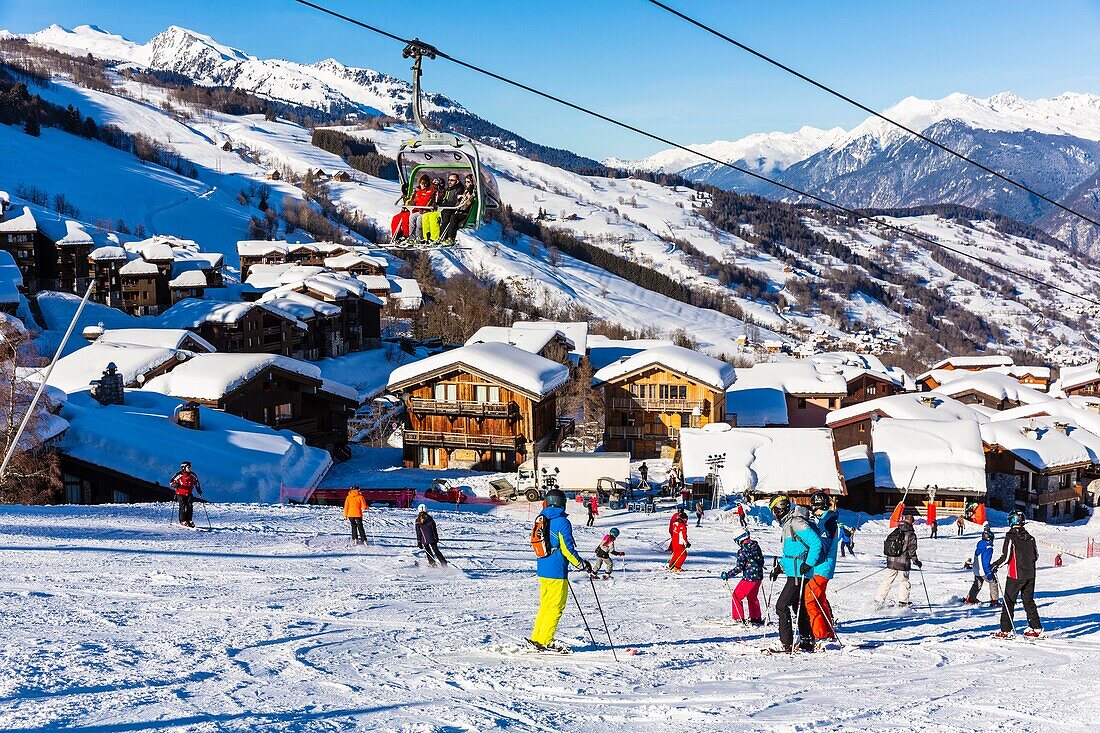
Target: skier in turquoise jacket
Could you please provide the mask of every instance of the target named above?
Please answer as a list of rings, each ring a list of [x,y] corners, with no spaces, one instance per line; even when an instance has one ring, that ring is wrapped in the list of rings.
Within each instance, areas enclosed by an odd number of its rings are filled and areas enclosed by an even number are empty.
[[[835,630],[833,626],[833,615],[826,593],[828,582],[834,577],[839,543],[839,522],[837,513],[832,507],[832,501],[826,493],[818,491],[811,496],[810,504],[814,519],[812,521],[822,545],[821,557],[814,567],[813,576],[804,582],[804,602],[814,636],[818,641],[835,638]]]
[[[772,581],[776,580],[780,570],[788,577],[776,604],[780,641],[783,648],[774,651],[791,652],[793,648],[793,629],[791,615],[796,616],[800,637],[800,651],[813,652],[815,648],[814,638],[803,599],[803,592],[806,580],[813,577],[815,566],[821,561],[822,544],[815,528],[804,515],[805,509],[795,506],[787,496],[781,495],[772,500],[770,508],[782,527],[783,553],[779,566],[773,569],[770,576]]]

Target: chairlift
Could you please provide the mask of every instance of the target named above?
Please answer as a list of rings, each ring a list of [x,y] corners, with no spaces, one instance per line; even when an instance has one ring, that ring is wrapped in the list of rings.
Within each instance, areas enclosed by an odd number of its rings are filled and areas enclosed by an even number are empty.
[[[418,180],[424,173],[433,178],[446,179],[450,174],[458,175],[461,180],[472,174],[476,189],[476,203],[461,228],[479,228],[485,221],[487,211],[500,207],[500,195],[495,179],[488,169],[482,164],[477,147],[472,140],[449,132],[430,130],[424,122],[421,103],[422,58],[435,59],[438,51],[432,46],[413,39],[403,51],[403,58],[413,58],[412,75],[413,84],[412,103],[413,116],[420,133],[401,143],[396,158],[401,194],[395,205],[407,210]],[[431,243],[425,247],[438,247],[440,243]]]

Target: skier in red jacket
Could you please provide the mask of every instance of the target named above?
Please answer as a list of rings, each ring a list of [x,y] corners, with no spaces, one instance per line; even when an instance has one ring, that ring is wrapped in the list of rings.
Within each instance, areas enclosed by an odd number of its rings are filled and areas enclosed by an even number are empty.
[[[192,472],[190,461],[183,461],[179,472],[174,475],[170,482],[170,488],[175,490],[176,499],[179,504],[179,523],[184,526],[194,527],[193,516],[193,493],[201,497],[202,493],[199,480],[196,474]]]
[[[669,563],[668,569],[673,572],[682,572],[682,567],[687,556],[687,550],[691,546],[687,538],[687,526],[688,520],[686,511],[680,510],[674,516],[674,522],[672,526],[672,556]]]
[[[431,178],[426,174],[422,174],[417,183],[417,187],[407,201],[404,209],[394,216],[391,222],[391,241],[396,242],[410,236],[411,228],[411,223],[410,219],[415,213],[418,217],[429,210],[436,194],[435,190],[432,186]]]

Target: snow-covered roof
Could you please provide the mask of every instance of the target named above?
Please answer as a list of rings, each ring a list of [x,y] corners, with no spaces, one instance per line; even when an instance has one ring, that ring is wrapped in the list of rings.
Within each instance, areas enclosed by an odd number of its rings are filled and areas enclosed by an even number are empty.
[[[1027,405],[999,412],[990,420],[997,421],[1030,418],[1038,419],[1048,416],[1058,421],[1077,424],[1091,432],[1100,435],[1100,410],[1096,406],[1096,398],[1071,397],[1066,399],[1053,399],[1049,401]]]
[[[389,279],[383,275],[357,275],[356,278],[368,291],[384,291],[389,292],[392,286]]]
[[[120,246],[109,245],[96,248],[89,253],[89,259],[95,261],[120,260],[125,260],[129,259],[129,255],[124,248]]]
[[[120,275],[131,275],[140,276],[157,275],[160,271],[157,265],[151,262],[138,258],[128,262],[119,269]]]
[[[174,305],[159,316],[157,320],[163,328],[196,328],[205,323],[235,324],[249,314],[255,307],[264,307],[264,304],[258,303],[218,301],[193,298],[185,298]],[[293,321],[298,328],[307,329],[306,324],[299,320],[291,318],[285,313],[272,309],[267,309],[275,314]]]
[[[915,490],[935,486],[941,489],[980,494],[986,493],[985,455],[979,424],[972,420],[934,421],[883,418],[872,424],[872,441],[876,487],[903,491],[908,487]]]
[[[860,376],[867,374],[893,383],[904,388],[908,376],[903,370],[888,367],[875,355],[847,351],[818,353],[807,359],[816,364],[839,371],[848,382]]]
[[[834,365],[820,365],[810,361],[786,361],[784,362],[760,363],[748,368],[742,368],[737,371],[738,385],[742,387],[777,388],[790,395],[803,397],[810,396],[842,397],[847,395],[847,381]]]
[[[7,216],[0,222],[0,232],[7,233],[29,233],[37,231],[38,226],[34,215],[30,207],[24,206],[20,207],[14,207],[9,211]]]
[[[0,303],[19,303],[21,298],[19,290],[23,284],[22,274],[11,255],[6,250],[0,250]]]
[[[316,365],[281,355],[238,353],[212,353],[197,355],[169,372],[149,381],[143,388],[183,399],[217,401],[238,389],[269,368],[276,368],[299,375],[309,380],[321,383],[321,371]]]
[[[589,361],[594,370],[599,370],[622,359],[647,350],[664,346],[672,345],[671,341],[656,339],[614,340],[602,335],[591,335],[588,339]]]
[[[204,288],[208,285],[206,276],[202,270],[186,270],[181,273],[168,282],[168,286],[174,288]]]
[[[1039,471],[1091,463],[1091,456],[1086,447],[1054,426],[1053,421],[1034,420],[1028,417],[987,423],[981,426],[981,434],[984,441],[991,446],[998,446],[1012,453],[1019,459]]]
[[[394,298],[398,302],[399,306],[405,309],[415,309],[421,307],[423,300],[423,295],[418,281],[412,278],[403,278],[396,277],[390,278],[391,292],[390,297]]]
[[[848,482],[873,474],[872,458],[870,446],[860,444],[838,451],[837,456],[844,479]]]
[[[582,357],[587,353],[589,324],[587,321],[571,322],[541,321],[517,321],[512,324],[512,329],[527,329],[557,331],[561,332],[573,345],[571,353]]]
[[[556,337],[566,338],[560,331],[545,329],[520,329],[496,326],[483,326],[465,342],[467,345],[479,343],[507,343],[530,353],[539,354]],[[573,346],[571,341],[568,346]]]
[[[140,251],[141,256],[146,260],[169,261],[174,260],[175,256],[173,249],[167,242],[156,240],[151,240],[142,244]]]
[[[82,223],[67,219],[49,219],[40,215],[38,223],[42,232],[59,246],[67,246],[90,245],[94,244],[94,239]]]
[[[208,352],[216,351],[215,347],[198,335],[185,329],[125,328],[104,331],[97,339],[97,343],[130,344],[171,349],[182,349],[186,341],[192,341]]]
[[[170,348],[136,344],[103,342],[98,340],[58,360],[47,383],[69,393],[86,389],[92,381],[100,379],[109,363],[114,363],[122,376],[124,385],[128,386],[138,383],[139,379],[171,362],[188,359],[189,353]],[[45,367],[38,373],[45,375]]]
[[[998,400],[1007,400],[1030,404],[1047,401],[1053,399],[1049,395],[1022,384],[1008,375],[990,371],[980,371],[978,372],[968,372],[966,375],[943,384],[930,392],[934,394],[943,394],[951,396],[957,396],[973,391]]]
[[[287,243],[283,241],[253,240],[246,240],[237,242],[237,251],[239,256],[262,256],[287,252]]]
[[[957,369],[967,369],[1002,366],[1009,366],[1013,365],[1013,361],[1010,357],[998,355],[975,355],[973,356],[950,356],[940,361],[933,365],[932,369],[941,369],[951,367]]]
[[[975,420],[982,423],[986,420],[985,416],[975,410],[973,405],[967,405],[947,395],[932,393],[908,393],[884,397],[855,404],[832,411],[826,416],[826,425],[835,426],[872,415],[900,419],[918,419],[936,421]]]
[[[307,319],[317,314],[325,316],[339,315],[343,310],[338,306],[318,299],[308,294],[299,292],[291,287],[284,286],[265,293],[258,301],[266,306],[285,309],[289,313],[294,313],[298,318]]]
[[[368,265],[379,269],[385,271],[387,264],[386,260],[380,257],[365,255],[354,252],[349,252],[333,257],[324,258],[324,265],[335,270],[345,270],[361,264]]]
[[[599,370],[593,375],[593,385],[599,385],[620,379],[626,376],[651,367],[659,367],[678,373],[695,381],[719,390],[724,390],[734,382],[738,375],[732,366],[713,357],[675,345],[668,345],[654,348],[626,357]]]
[[[346,384],[329,379],[323,379],[319,390],[325,392],[342,397],[342,398],[353,401],[357,404],[361,401],[358,393],[356,389]]]
[[[731,423],[735,422],[738,427],[753,427],[784,426],[789,423],[786,394],[780,389],[769,387],[742,387],[738,382],[726,391],[726,417]]]
[[[1093,362],[1077,367],[1067,367],[1063,368],[1053,390],[1063,395],[1065,390],[1075,388],[1095,381],[1100,380],[1100,362]]]
[[[1011,365],[1013,366],[992,367],[988,371],[1003,373],[1018,379],[1028,377],[1049,380],[1051,376],[1051,368],[1046,366]]]
[[[711,471],[707,463],[708,456],[725,455],[724,465],[716,471],[721,479],[723,491],[740,493],[749,490],[763,494],[808,493],[819,490],[834,494],[844,494],[845,490],[836,459],[831,432],[828,428],[733,428],[723,423],[714,423],[701,429],[685,428],[680,431],[681,449],[684,479],[688,482],[704,479]]]
[[[388,382],[388,389],[395,390],[414,384],[430,375],[454,369],[466,369],[513,387],[532,398],[542,398],[567,383],[570,371],[563,365],[503,343],[482,343],[465,346],[428,357],[397,368],[391,372]]]
[[[282,264],[257,264],[249,267],[246,283],[259,290],[263,290],[300,282],[311,276],[326,272],[325,268],[317,266],[302,265],[298,263],[284,263]]]
[[[203,484],[204,497],[216,501],[278,502],[280,485],[314,488],[332,464],[328,452],[307,446],[303,438],[212,409],[201,409],[201,429],[195,430],[177,425],[172,418],[182,402],[178,399],[145,390],[128,390],[125,395],[126,404],[102,406],[85,391],[71,395],[60,414],[71,426],[59,444],[59,450],[73,458],[165,487],[182,460],[191,460]]]

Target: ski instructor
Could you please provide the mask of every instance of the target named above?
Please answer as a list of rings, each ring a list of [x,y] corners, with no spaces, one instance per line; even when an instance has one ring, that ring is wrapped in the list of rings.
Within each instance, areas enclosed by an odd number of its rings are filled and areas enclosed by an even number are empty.
[[[567,648],[555,643],[554,638],[569,595],[568,571],[570,566],[592,573],[592,567],[589,562],[581,559],[575,545],[571,524],[565,513],[566,497],[560,489],[551,489],[545,495],[545,508],[536,520],[531,539],[537,559],[537,571],[540,586],[539,605],[529,643],[539,651],[568,652]]]

